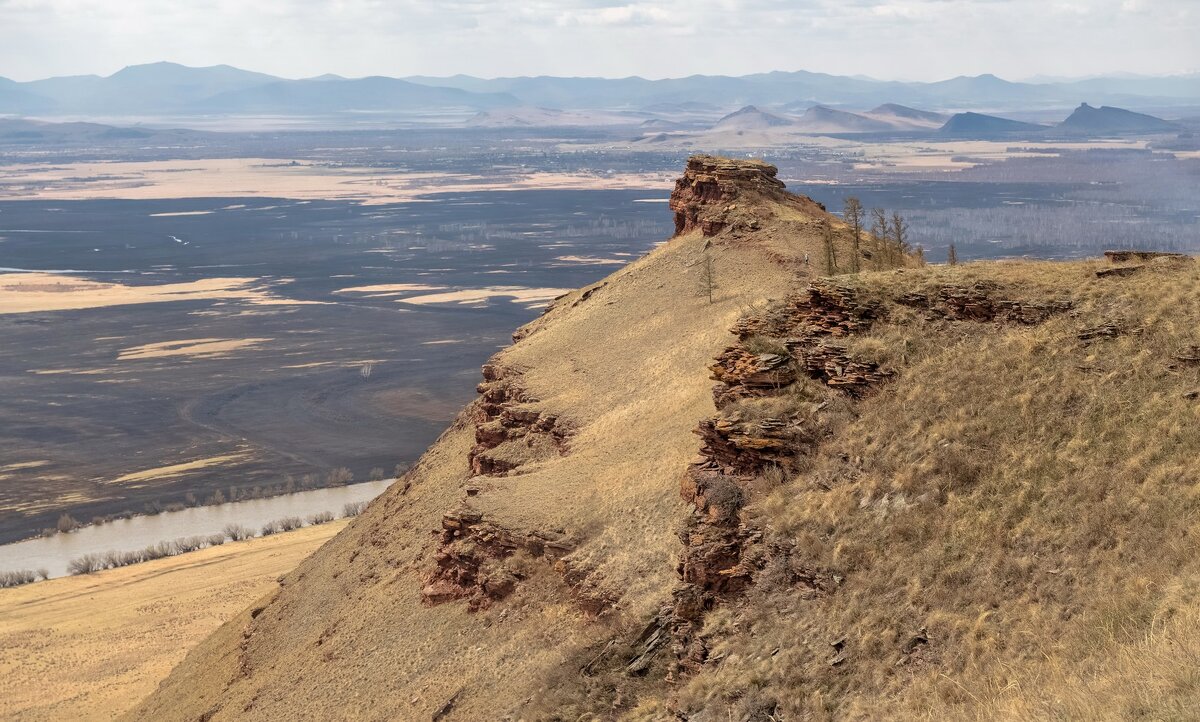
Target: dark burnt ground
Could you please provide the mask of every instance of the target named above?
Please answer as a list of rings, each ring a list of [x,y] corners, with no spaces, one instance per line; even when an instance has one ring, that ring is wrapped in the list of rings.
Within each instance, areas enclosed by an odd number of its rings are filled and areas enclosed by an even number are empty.
[[[671,233],[665,204],[633,202],[665,194],[646,191],[520,191],[439,194],[424,202],[373,206],[321,201],[206,199],[139,201],[0,201],[0,267],[43,270],[82,269],[84,278],[132,285],[174,283],[217,277],[259,277],[279,296],[321,304],[258,305],[236,300],[187,301],[0,316],[0,468],[0,527],[0,541],[11,541],[53,524],[64,510],[83,522],[97,515],[142,510],[147,502],[182,502],[189,492],[202,499],[218,489],[272,484],[345,466],[363,481],[371,470],[414,461],[473,394],[481,362],[509,341],[509,332],[541,311],[498,297],[481,307],[406,304],[388,297],[336,293],[348,287],[411,282],[454,289],[499,286],[574,288],[591,282],[618,267],[555,260],[565,255],[631,260]],[[171,357],[118,360],[120,350],[145,344],[203,338],[270,340],[219,358]],[[114,484],[110,480],[132,472],[236,453],[237,460],[149,482]],[[156,213],[214,210],[208,215],[152,217]]]

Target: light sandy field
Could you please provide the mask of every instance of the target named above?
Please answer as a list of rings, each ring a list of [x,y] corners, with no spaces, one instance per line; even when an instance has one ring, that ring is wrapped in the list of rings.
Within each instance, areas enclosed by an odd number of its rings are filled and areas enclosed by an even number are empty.
[[[344,520],[326,524],[80,577],[66,577],[0,591],[0,718],[30,720],[102,720],[114,718],[147,696],[194,644],[277,585],[276,578],[286,573],[347,524]]]
[[[272,338],[252,337],[240,339],[206,338],[150,343],[122,349],[118,354],[118,360],[127,360],[172,357],[217,358],[226,356],[235,350],[259,347],[262,343],[273,340]]]
[[[237,460],[245,457],[246,452],[237,452],[229,454],[213,456],[182,463],[156,467],[126,474],[112,480],[107,483],[124,484],[178,476],[193,471]]]
[[[558,173],[514,171],[487,177],[467,174],[382,172],[378,169],[324,166],[312,163],[246,158],[126,162],[90,162],[49,165],[31,164],[0,166],[0,197],[74,200],[103,198],[144,200],[149,199],[212,197],[262,197],[304,200],[350,200],[371,204],[411,201],[425,193],[494,190],[570,189],[574,190],[669,188],[674,178],[664,173]],[[154,215],[182,215],[193,211],[163,212]]]
[[[282,298],[259,286],[255,286],[259,279],[247,277],[201,279],[193,282],[133,286],[116,283],[97,282],[67,275],[44,273],[0,273],[0,314],[74,310],[133,304],[212,299],[237,299],[263,305],[313,303]]]

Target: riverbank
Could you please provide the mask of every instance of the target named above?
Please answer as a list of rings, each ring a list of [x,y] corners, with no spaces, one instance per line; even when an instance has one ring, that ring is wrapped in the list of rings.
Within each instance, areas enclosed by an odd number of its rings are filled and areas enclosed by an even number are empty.
[[[115,718],[149,694],[195,643],[276,586],[278,579],[348,524],[342,519],[333,522],[204,549],[199,551],[87,575],[59,578],[11,589],[0,589],[0,718],[105,720]]]
[[[293,494],[212,506],[201,506],[149,516],[137,516],[104,524],[84,527],[72,532],[0,545],[0,571],[46,570],[48,576],[54,578],[69,575],[72,561],[91,555],[121,554],[145,549],[150,546],[190,537],[206,537],[224,532],[231,526],[241,526],[259,535],[265,526],[288,518],[307,519],[311,516],[326,513],[342,516],[347,505],[366,503],[382,492],[393,482],[389,479],[299,492]]]

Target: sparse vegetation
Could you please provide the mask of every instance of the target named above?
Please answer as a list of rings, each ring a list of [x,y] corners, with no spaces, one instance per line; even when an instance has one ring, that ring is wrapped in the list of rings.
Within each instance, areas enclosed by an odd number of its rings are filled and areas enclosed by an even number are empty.
[[[243,525],[239,524],[228,524],[224,529],[224,533],[231,541],[241,541],[252,537],[254,532]]]
[[[714,260],[711,254],[705,253],[700,264],[700,272],[698,284],[698,295],[706,297],[709,304],[713,303],[713,294],[717,287],[717,283]]]
[[[791,572],[775,574],[769,560],[747,596],[708,615],[705,632],[711,653],[721,659],[684,684],[678,695],[684,713],[744,714],[750,695],[779,719],[845,717],[909,719],[1187,719],[1200,702],[1186,669],[1200,645],[1189,626],[1200,611],[1200,568],[1188,543],[1195,513],[1189,490],[1200,449],[1195,370],[1172,361],[1200,327],[1200,275],[1194,267],[1162,266],[1116,283],[1095,279],[1096,264],[977,263],[862,276],[854,283],[886,300],[917,293],[936,300],[939,288],[983,283],[991,297],[1055,304],[1069,296],[1072,310],[1036,324],[952,322],[894,302],[869,334],[847,339],[848,350],[897,370],[898,375],[856,405],[853,415],[809,456],[810,468],[764,494],[747,512],[747,524],[769,531],[766,546],[785,545],[792,561],[842,580],[836,588],[804,597]],[[1082,342],[1077,329],[1113,322],[1141,331]],[[794,643],[798,639],[838,641],[838,649]]]
[[[307,519],[308,525],[317,525],[332,522],[335,518],[334,513],[326,511],[310,515]]]
[[[243,541],[254,536],[251,530],[240,524],[228,524],[221,533],[191,536],[157,543],[138,550],[89,553],[70,561],[68,569],[71,575],[86,574],[105,569],[116,568],[222,545],[227,541]],[[262,527],[261,535],[266,536],[302,528],[306,523],[299,517],[292,516],[269,522]],[[331,522],[335,518],[332,512],[325,511],[308,516],[308,523],[313,525]],[[48,576],[42,569],[41,574]]]
[[[29,570],[21,570],[0,572],[0,588],[7,588],[19,586],[35,582],[40,579],[45,579],[49,576],[46,570],[42,569],[37,571]]]
[[[353,517],[359,515],[366,509],[368,502],[362,501],[357,502],[351,502],[344,504],[342,511],[342,516],[345,518]]]

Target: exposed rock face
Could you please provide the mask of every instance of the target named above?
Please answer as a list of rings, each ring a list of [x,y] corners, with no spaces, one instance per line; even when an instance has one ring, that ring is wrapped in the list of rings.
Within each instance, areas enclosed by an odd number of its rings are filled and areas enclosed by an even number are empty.
[[[1052,315],[1070,310],[1071,306],[1069,302],[1032,302],[1008,299],[998,296],[998,290],[992,285],[978,282],[968,287],[950,285],[939,289],[935,294],[909,293],[896,300],[902,304],[929,310],[936,316],[952,319],[981,322],[1002,321],[1029,325],[1041,323]]]
[[[758,160],[735,160],[705,155],[697,155],[690,158],[683,176],[677,180],[668,205],[674,213],[676,236],[700,228],[705,236],[714,236],[731,224],[730,212],[736,210],[736,205],[730,207],[747,189],[762,194],[781,195],[785,186],[776,176],[778,169],[774,166]]]
[[[514,473],[522,463],[565,453],[568,428],[556,415],[544,413],[533,407],[536,402],[526,391],[521,383],[520,371],[492,362],[484,365],[482,370],[484,379],[477,387],[480,398],[477,403],[478,414],[475,423],[476,446],[470,452],[469,459],[473,473],[477,475],[503,475]]]
[[[537,559],[548,555],[556,559],[572,549],[572,543],[560,535],[532,532],[517,534],[483,520],[483,516],[465,504],[443,515],[442,522],[441,547],[435,556],[437,566],[427,577],[421,595],[423,603],[431,606],[459,599],[468,599],[470,610],[482,609],[512,593],[524,576],[520,570],[504,562],[520,549]]]

